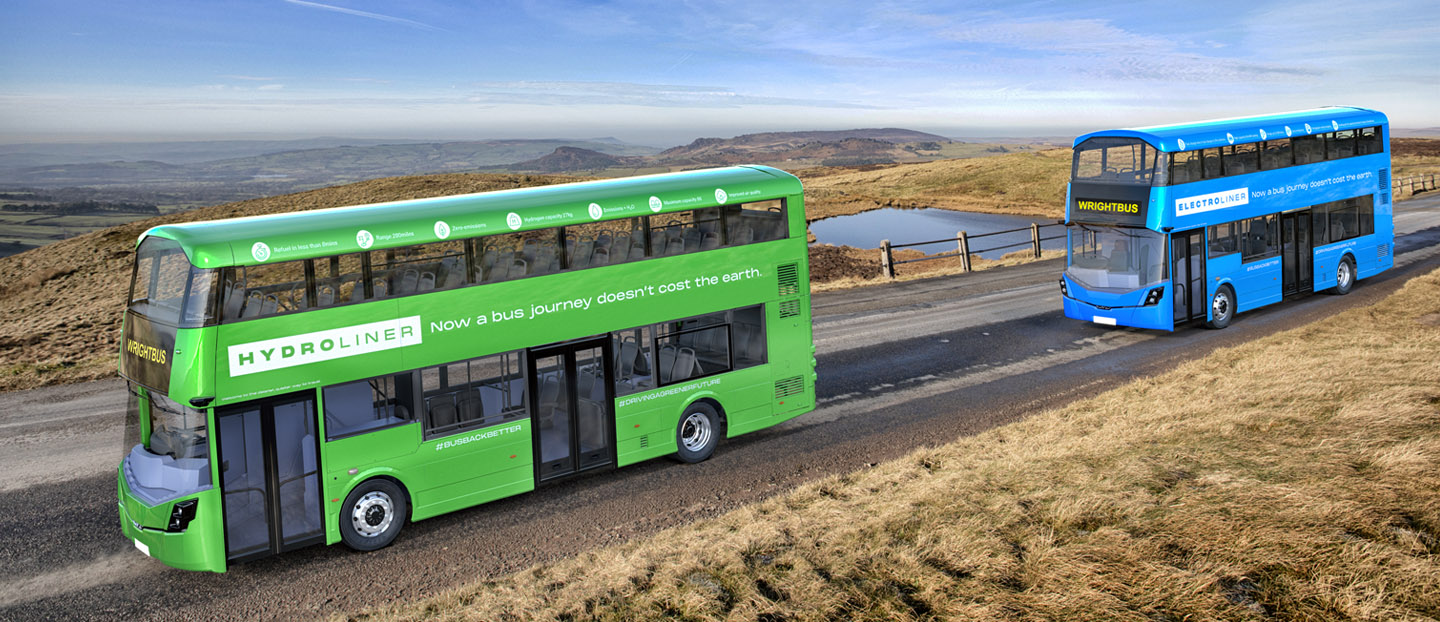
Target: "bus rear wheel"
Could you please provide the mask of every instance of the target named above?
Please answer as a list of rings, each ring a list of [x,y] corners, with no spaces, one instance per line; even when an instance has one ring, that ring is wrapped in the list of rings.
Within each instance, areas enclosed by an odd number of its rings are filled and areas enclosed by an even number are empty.
[[[389,545],[395,540],[404,524],[407,514],[407,500],[402,490],[394,483],[385,479],[373,479],[363,483],[348,495],[340,517],[340,528],[342,539],[349,548],[359,551],[373,551]]]
[[[720,433],[719,416],[713,405],[702,401],[691,405],[681,417],[676,431],[677,449],[676,457],[681,461],[688,463],[699,463],[711,457],[718,443]]]
[[[1337,268],[1337,278],[1335,287],[1330,291],[1337,295],[1346,295],[1352,290],[1355,282],[1355,276],[1356,272],[1353,261],[1349,256],[1345,256],[1340,262]]]
[[[1232,320],[1235,312],[1235,299],[1233,291],[1229,286],[1225,285],[1220,287],[1212,299],[1211,312],[1211,318],[1207,323],[1208,327],[1214,329],[1222,329],[1228,326]]]

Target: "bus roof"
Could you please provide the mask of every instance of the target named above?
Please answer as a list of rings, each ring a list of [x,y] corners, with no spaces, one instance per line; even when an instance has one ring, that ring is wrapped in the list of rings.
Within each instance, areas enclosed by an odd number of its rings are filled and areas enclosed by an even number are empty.
[[[1175,152],[1266,140],[1270,138],[1298,136],[1388,124],[1386,116],[1378,111],[1354,107],[1325,107],[1315,109],[1246,117],[1202,121],[1180,124],[1099,131],[1076,137],[1074,147],[1095,136],[1112,136],[1140,138],[1163,152]]]
[[[439,241],[568,225],[784,197],[802,193],[798,178],[771,167],[749,165],[696,171],[574,183],[230,219],[156,226],[142,234],[137,243],[150,235],[177,241],[193,264],[203,269],[259,264],[405,246]]]

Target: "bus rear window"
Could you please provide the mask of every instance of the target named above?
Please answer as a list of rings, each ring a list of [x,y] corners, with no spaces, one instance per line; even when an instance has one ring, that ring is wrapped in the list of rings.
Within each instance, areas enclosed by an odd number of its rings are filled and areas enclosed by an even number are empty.
[[[164,238],[151,237],[145,239],[138,249],[129,300],[130,310],[150,320],[172,326],[201,326],[214,324],[214,306],[217,271],[198,268],[192,265],[178,243]]]
[[[1072,180],[1130,185],[1149,186],[1157,163],[1159,152],[1143,140],[1137,138],[1117,137],[1095,137],[1085,141],[1075,148],[1072,166]]]

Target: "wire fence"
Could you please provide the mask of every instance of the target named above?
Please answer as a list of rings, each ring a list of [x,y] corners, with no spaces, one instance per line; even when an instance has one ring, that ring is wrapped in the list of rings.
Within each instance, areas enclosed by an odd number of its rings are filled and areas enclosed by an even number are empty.
[[[1042,224],[1034,223],[1027,227],[971,235],[964,231],[959,231],[955,237],[927,241],[893,244],[888,239],[882,240],[880,249],[883,274],[888,278],[895,279],[895,267],[900,264],[919,262],[956,257],[960,258],[963,272],[972,272],[972,255],[1012,248],[1030,246],[1034,258],[1040,258],[1042,253],[1041,242],[1065,238],[1064,233],[1043,238],[1040,230],[1050,227],[1059,227],[1063,230],[1063,223]],[[957,246],[955,251],[944,252],[913,259],[897,260],[893,254],[895,249],[944,243],[953,241]],[[984,248],[971,248],[971,241],[994,236],[1021,232],[1029,230],[1030,240]]]

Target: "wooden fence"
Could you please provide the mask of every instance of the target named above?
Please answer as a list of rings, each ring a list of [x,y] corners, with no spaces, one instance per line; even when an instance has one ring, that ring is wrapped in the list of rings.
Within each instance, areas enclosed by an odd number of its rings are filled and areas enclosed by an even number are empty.
[[[965,231],[959,231],[956,237],[936,240],[898,244],[892,244],[888,239],[882,240],[880,250],[883,275],[891,279],[895,278],[895,266],[899,264],[910,263],[955,257],[960,257],[963,271],[969,272],[973,269],[971,255],[1017,247],[1030,246],[1034,257],[1041,258],[1041,242],[1065,238],[1064,234],[1041,238],[1041,229],[1048,227],[1063,227],[1062,223],[1045,224],[1031,223],[1030,227],[1006,230],[974,235],[970,235]],[[957,250],[908,260],[896,260],[893,253],[894,249],[943,243],[956,242]],[[971,248],[971,241],[992,236],[1020,232],[1029,230],[1031,240],[981,249]]]
[[[1394,194],[1398,196],[1407,193],[1412,196],[1417,193],[1436,190],[1440,188],[1437,184],[1437,174],[1431,172],[1430,174],[1414,175],[1395,179],[1392,183],[1392,189]]]

